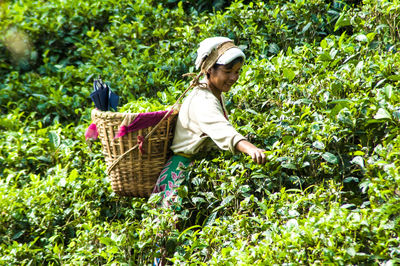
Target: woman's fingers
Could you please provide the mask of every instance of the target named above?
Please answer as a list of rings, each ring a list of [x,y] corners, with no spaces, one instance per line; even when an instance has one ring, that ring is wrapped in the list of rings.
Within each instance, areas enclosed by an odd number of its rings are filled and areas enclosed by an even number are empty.
[[[259,164],[265,164],[266,161],[265,150],[261,149],[257,149],[259,148],[255,149],[251,155],[252,158],[254,162],[258,163]]]
[[[261,150],[261,162],[259,163],[264,164],[266,163],[266,159],[265,150]]]

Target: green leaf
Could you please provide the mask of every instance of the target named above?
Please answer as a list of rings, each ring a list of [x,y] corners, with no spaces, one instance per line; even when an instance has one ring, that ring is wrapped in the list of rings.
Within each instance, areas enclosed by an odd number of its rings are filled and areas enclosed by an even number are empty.
[[[359,156],[355,156],[351,161],[352,164],[355,164],[361,167],[362,168],[366,167],[364,165],[364,161],[363,157]]]
[[[373,41],[373,40],[375,37],[377,33],[376,32],[373,32],[369,33],[366,35],[368,39],[369,42]]]
[[[68,181],[64,178],[61,178],[58,183],[59,186],[64,187],[66,186],[67,182]]]
[[[303,28],[301,32],[303,34],[309,29],[312,24],[312,22],[308,22]]]
[[[329,103],[336,104],[340,104],[344,106],[349,106],[353,101],[349,99],[336,99],[338,100],[333,100]]]
[[[360,42],[367,42],[369,41],[367,36],[363,34],[358,34],[360,35],[357,35],[355,39]]]
[[[297,170],[297,168],[295,164],[291,163],[283,163],[280,165],[284,168],[288,169]]]
[[[254,110],[250,108],[246,108],[246,110],[245,111],[252,114],[257,115],[259,114]]]
[[[344,11],[336,22],[335,24],[334,31],[336,31],[342,27],[349,26],[351,25],[350,20],[350,18],[349,18],[347,13],[345,12]]]
[[[347,203],[349,204],[345,204],[341,206],[341,208],[348,209],[350,209],[356,207],[356,205],[351,203]]]
[[[390,114],[386,109],[382,108],[380,108],[377,112],[375,116],[374,115],[374,119],[391,119],[391,115]]]
[[[323,150],[325,147],[324,143],[323,143],[319,141],[315,141],[314,143],[313,141],[313,145],[312,143],[313,147],[314,147],[318,149]]]
[[[15,240],[22,236],[25,232],[25,230],[22,230],[18,232],[12,236],[12,239]]]
[[[359,180],[359,179],[355,177],[348,177],[343,180],[344,183],[357,182],[358,184]]]
[[[229,195],[222,200],[224,201],[222,201],[220,206],[225,206],[231,202],[232,200],[232,199],[236,198],[232,195]]]
[[[299,104],[297,105],[303,104],[307,105],[312,103],[312,100],[306,98],[302,98],[297,100],[293,103],[295,104]]]
[[[327,39],[323,39],[320,43],[320,46],[324,49],[328,48],[328,44],[326,40]]]
[[[154,204],[161,202],[161,198],[162,200],[160,193],[155,193],[151,194],[151,195],[148,201],[149,203]]]
[[[60,136],[56,133],[58,132],[52,131],[51,130],[48,134],[48,137],[51,145],[53,149],[54,149],[60,146],[61,141]]]
[[[352,247],[348,247],[350,248],[347,248],[346,252],[350,257],[354,257],[356,254],[356,252],[354,248]]]
[[[280,50],[279,46],[275,43],[271,43],[268,48],[268,51],[273,54],[278,54]]]
[[[365,155],[365,152],[361,151],[356,151],[352,154],[356,156],[361,156]]]
[[[249,192],[250,190],[251,192],[251,189],[249,185],[244,185],[240,187],[239,190],[242,194],[245,194]]]
[[[338,52],[339,51],[335,49],[333,48],[332,48],[329,54],[330,59],[333,60],[334,60]]]
[[[400,111],[394,111],[393,113],[393,117],[398,121],[400,121]]]
[[[318,59],[321,61],[332,61],[332,59],[330,53],[328,53],[327,51],[319,55]]]
[[[400,79],[400,75],[391,75],[386,78],[393,81],[399,81]]]
[[[112,240],[108,237],[100,237],[99,239],[100,243],[104,244],[104,245],[108,246],[112,245]]]
[[[189,231],[197,228],[201,228],[201,226],[199,225],[194,225],[192,226],[187,228],[183,231],[182,232],[178,237],[178,240]]]
[[[389,84],[390,85],[385,86],[384,88],[386,97],[389,99],[390,99],[392,98],[393,86]]]
[[[192,200],[193,203],[195,204],[199,203],[203,203],[207,201],[203,198],[201,197],[193,197]]]
[[[355,69],[355,73],[358,75],[360,75],[364,67],[364,61],[359,61]]]
[[[333,164],[337,164],[338,162],[338,158],[333,154],[329,152],[326,152],[322,154],[321,157],[326,161]]]
[[[290,81],[288,82],[292,82],[292,81],[295,77],[296,76],[295,72],[290,69],[286,68],[284,70],[283,68],[283,73],[285,77]]]
[[[288,144],[292,143],[293,141],[293,136],[289,135],[285,135],[287,136],[283,136],[282,139],[283,143]]]
[[[204,224],[204,226],[208,226],[213,224],[216,218],[218,212],[212,212],[214,213],[210,214]]]

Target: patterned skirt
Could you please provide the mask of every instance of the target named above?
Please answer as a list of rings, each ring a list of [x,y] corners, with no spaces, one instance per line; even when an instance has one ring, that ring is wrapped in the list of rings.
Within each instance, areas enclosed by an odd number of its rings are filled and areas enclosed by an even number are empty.
[[[187,172],[185,168],[191,165],[192,161],[191,159],[180,155],[175,154],[168,160],[160,174],[152,193],[160,193],[162,200],[159,206],[165,207],[169,207],[174,204],[178,210],[182,199],[178,196],[177,189],[186,179]]]

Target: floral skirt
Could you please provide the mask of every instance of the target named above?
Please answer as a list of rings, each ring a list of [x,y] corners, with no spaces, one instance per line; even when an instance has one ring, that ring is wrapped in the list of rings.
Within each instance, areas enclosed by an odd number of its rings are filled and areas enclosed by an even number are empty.
[[[187,173],[188,172],[184,169],[190,165],[191,165],[192,161],[191,159],[180,155],[175,154],[168,160],[160,174],[152,193],[159,193],[162,199],[161,206],[168,207],[172,205],[180,205],[182,199],[178,196],[177,189],[181,183],[185,181]],[[175,207],[179,209],[179,206]]]

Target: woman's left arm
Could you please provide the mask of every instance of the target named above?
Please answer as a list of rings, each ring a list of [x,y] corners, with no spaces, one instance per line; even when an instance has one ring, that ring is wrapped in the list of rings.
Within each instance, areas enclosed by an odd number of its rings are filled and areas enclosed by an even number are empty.
[[[265,151],[264,149],[260,149],[248,141],[246,140],[241,140],[236,144],[235,148],[239,151],[247,154],[252,157],[253,161],[259,164],[265,164],[266,160]]]

